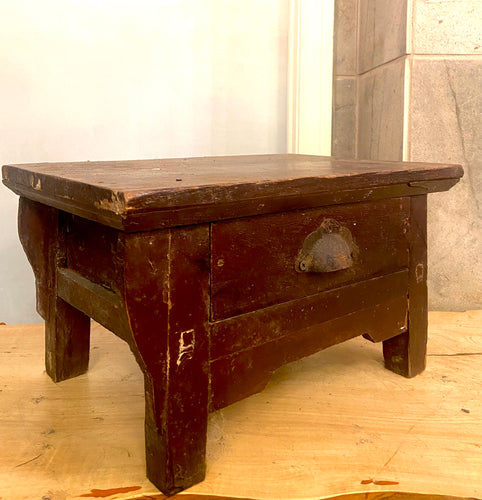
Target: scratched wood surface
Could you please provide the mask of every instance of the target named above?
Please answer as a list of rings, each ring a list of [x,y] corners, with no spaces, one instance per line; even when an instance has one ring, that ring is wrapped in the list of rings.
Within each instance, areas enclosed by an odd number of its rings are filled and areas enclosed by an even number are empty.
[[[244,218],[214,223],[211,230],[212,238],[212,320],[218,320],[312,294],[348,283],[390,273],[408,267],[408,240],[406,236],[409,217],[410,198],[393,198],[376,202],[351,204],[248,218]],[[295,271],[295,263],[297,255],[308,235],[317,229],[325,218],[332,218],[348,229],[357,247],[357,255],[352,266],[335,273],[300,273]]]
[[[267,388],[261,393],[212,414],[209,418],[206,481],[178,495],[191,499],[251,498],[258,499],[328,498],[339,494],[341,499],[442,500],[463,497],[482,498],[481,358],[482,348],[482,310],[462,313],[430,313],[427,371],[413,379],[404,379],[383,368],[382,347],[359,338],[336,346],[277,370]],[[43,325],[0,326],[0,500],[61,500],[85,498],[152,499],[164,498],[145,478],[143,421],[144,417],[143,377],[126,344],[96,324],[93,328],[91,367],[87,374],[55,385],[43,371]]]
[[[2,169],[3,183],[19,195],[129,232],[196,223],[333,204],[353,202],[447,190],[464,174],[462,168],[458,165],[347,160],[318,156],[282,154],[278,155],[250,155],[175,159],[5,165]]]

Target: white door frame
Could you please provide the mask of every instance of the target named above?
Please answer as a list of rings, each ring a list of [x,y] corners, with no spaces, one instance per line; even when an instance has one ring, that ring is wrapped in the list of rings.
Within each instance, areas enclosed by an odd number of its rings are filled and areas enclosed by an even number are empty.
[[[331,155],[332,90],[333,65],[334,1],[335,0],[290,0],[290,19],[288,67],[288,109],[287,132],[287,153],[299,153],[325,155]]]

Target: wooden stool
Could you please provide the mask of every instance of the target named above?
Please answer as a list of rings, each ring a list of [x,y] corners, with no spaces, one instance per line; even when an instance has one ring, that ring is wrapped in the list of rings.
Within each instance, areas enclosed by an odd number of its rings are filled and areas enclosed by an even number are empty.
[[[463,174],[461,166],[413,163],[346,160],[304,155],[265,155],[156,160],[9,165],[3,167],[3,183],[20,196],[18,233],[36,277],[38,311],[45,320],[47,373],[57,382],[84,373],[88,367],[90,317],[127,341],[145,375],[147,476],[164,494],[171,495],[204,479],[207,414],[263,389],[275,368],[361,334],[382,344],[386,367],[409,378],[424,370],[427,326],[426,247],[426,193],[450,189]]]

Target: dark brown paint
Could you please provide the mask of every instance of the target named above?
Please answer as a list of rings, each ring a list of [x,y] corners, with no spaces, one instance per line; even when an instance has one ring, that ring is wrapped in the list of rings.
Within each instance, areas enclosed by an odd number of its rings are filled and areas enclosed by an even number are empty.
[[[382,343],[386,367],[405,376],[414,376],[424,370],[427,318],[426,295],[426,193],[451,188],[463,173],[460,166],[410,163],[342,160],[304,155],[265,155],[210,158],[50,164],[10,165],[3,168],[4,183],[21,196],[19,208],[19,235],[36,277],[38,311],[46,321],[46,369],[55,382],[84,373],[88,366],[90,318],[97,320],[128,343],[145,375],[145,424],[147,476],[164,493],[170,496],[204,479],[207,413],[261,390],[277,367],[361,334]],[[307,238],[329,220],[350,232],[351,263],[328,273],[296,272],[295,265]],[[98,493],[120,493],[119,489],[91,491]]]
[[[408,199],[393,198],[370,203],[359,203],[305,211],[293,211],[280,214],[246,218],[214,223],[212,229],[212,320],[218,320],[308,295],[349,283],[407,268],[408,264],[408,240],[407,235],[410,203]],[[358,250],[351,267],[340,271],[325,273],[298,273],[295,269],[295,263],[306,238],[327,219],[334,219],[350,231]]]
[[[386,368],[406,377],[412,377],[420,373],[425,369],[428,320],[427,287],[427,195],[410,197],[410,204],[409,247],[410,254],[408,294],[409,298],[408,329],[396,337],[384,341],[383,350]]]
[[[382,197],[418,194],[449,189],[464,173],[459,165],[351,160],[305,155],[280,154],[152,160],[7,165],[3,167],[3,182],[17,194],[103,224],[127,231],[151,230],[172,225],[183,225],[281,211],[366,200],[378,189],[383,189]]]
[[[132,486],[130,487],[122,487],[106,489],[91,489],[89,493],[79,495],[79,497],[104,498],[117,494],[127,493],[141,489],[141,486]]]

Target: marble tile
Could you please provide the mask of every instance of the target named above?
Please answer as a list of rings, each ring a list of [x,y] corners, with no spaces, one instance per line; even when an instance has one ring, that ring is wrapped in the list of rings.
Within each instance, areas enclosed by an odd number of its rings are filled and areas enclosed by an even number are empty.
[[[406,31],[407,9],[407,0],[359,0],[359,11],[358,56],[358,72],[363,73],[375,67],[406,54]]]
[[[413,0],[413,48],[415,54],[482,54],[482,2],[478,0],[454,0],[450,1],[434,0]]]
[[[356,57],[357,12],[357,0],[335,0],[334,39],[334,75],[356,75]]]
[[[430,308],[435,309],[480,309],[482,305],[482,145],[482,56],[475,57],[415,58],[413,64],[409,135],[410,159],[416,161],[461,163],[466,171],[464,177],[458,185],[450,191],[429,196],[429,286]]]
[[[377,68],[359,77],[358,108],[358,134],[357,141],[358,157],[365,159],[401,160],[403,153],[403,125],[405,57]]]
[[[351,158],[355,158],[356,118],[356,77],[340,77],[335,79],[334,84],[334,103],[332,121],[332,156]]]

